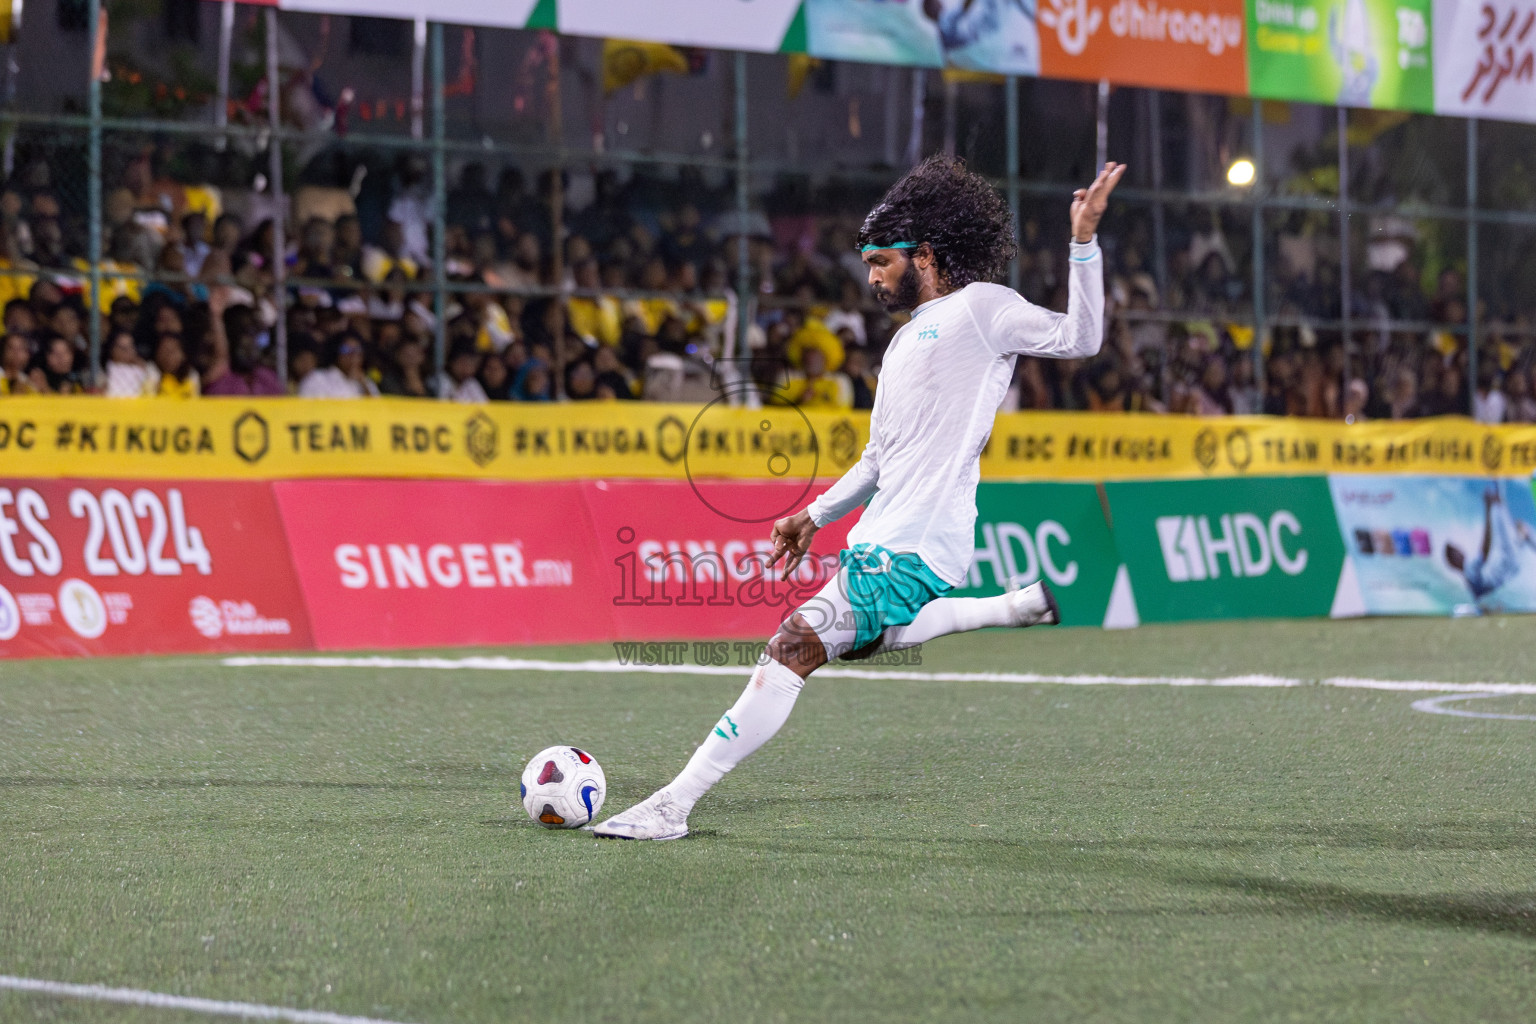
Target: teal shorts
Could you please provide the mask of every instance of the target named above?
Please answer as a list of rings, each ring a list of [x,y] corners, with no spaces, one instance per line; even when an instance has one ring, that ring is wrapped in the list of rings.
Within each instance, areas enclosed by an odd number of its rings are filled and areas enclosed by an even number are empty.
[[[894,553],[879,545],[861,544],[839,552],[840,570],[832,585],[840,587],[852,619],[853,637],[849,651],[859,650],[877,640],[886,629],[911,623],[923,606],[949,592],[953,587],[937,576],[915,552]],[[841,656],[848,651],[829,652],[829,656]]]

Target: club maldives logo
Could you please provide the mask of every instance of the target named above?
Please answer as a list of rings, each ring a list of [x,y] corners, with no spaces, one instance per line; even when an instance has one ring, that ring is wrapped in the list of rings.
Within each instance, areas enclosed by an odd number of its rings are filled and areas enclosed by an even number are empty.
[[[291,632],[291,624],[287,618],[269,618],[261,616],[251,602],[230,600],[216,601],[206,596],[198,595],[191,600],[188,611],[191,624],[204,638],[215,639],[225,636],[287,635]]]
[[[72,578],[62,581],[58,593],[58,606],[67,625],[79,636],[85,639],[96,639],[104,633],[108,624],[108,616],[105,604],[99,593],[88,582]]]
[[[1243,41],[1244,25],[1242,16],[1224,15],[1216,11],[1202,11],[1160,6],[1155,0],[1117,0],[1109,9],[1107,21],[1110,32],[1118,38],[1203,46],[1212,57],[1239,48]],[[1055,30],[1060,48],[1070,56],[1080,56],[1106,20],[1103,9],[1089,0],[1048,0],[1039,11],[1039,22]]]

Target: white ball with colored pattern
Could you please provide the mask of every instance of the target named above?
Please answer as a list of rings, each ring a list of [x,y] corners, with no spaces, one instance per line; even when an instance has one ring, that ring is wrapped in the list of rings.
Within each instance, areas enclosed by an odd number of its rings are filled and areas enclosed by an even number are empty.
[[[532,819],[547,829],[578,829],[592,822],[600,811],[606,792],[606,779],[602,768],[589,753],[571,746],[557,745],[541,751],[530,760],[521,777],[521,794],[523,805]]]

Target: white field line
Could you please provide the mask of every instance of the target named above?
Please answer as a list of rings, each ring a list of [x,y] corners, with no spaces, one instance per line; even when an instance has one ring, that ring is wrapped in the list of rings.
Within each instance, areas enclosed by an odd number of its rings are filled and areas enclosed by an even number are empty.
[[[1443,706],[1446,702],[1471,700],[1476,699],[1503,696],[1499,693],[1478,693],[1462,694],[1458,693],[1423,699],[1414,702],[1411,706],[1415,710],[1427,713],[1461,717],[1522,721],[1536,721],[1536,715],[1509,714],[1473,711]]]
[[[373,1018],[344,1015],[321,1011],[302,1010],[247,1003],[179,996],[133,989],[68,983],[0,975],[0,989],[62,997],[246,1019],[288,1021],[297,1024],[396,1024]]]
[[[830,667],[817,670],[816,678],[933,682],[1201,687],[1283,688],[1317,685],[1344,688],[1491,694],[1536,694],[1536,683],[1464,683],[1418,680],[1390,680],[1350,677],[1307,679],[1265,675],[1245,675],[1222,677],[1164,676],[1069,675],[999,672],[928,672]],[[745,677],[747,667],[725,666],[631,664],[605,660],[565,661],[478,656],[457,658],[369,656],[239,656],[222,659],[224,665],[234,667],[288,667],[361,668],[564,672],[606,674],[630,673]]]

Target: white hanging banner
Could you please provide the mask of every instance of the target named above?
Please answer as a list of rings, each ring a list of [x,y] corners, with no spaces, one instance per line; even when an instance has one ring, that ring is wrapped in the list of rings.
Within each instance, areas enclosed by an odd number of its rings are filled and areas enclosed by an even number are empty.
[[[1536,0],[1434,0],[1433,40],[1436,113],[1450,115],[1536,122]]]
[[[761,52],[779,52],[800,8],[803,0],[621,0],[558,0],[558,30],[563,33],[669,43],[678,45]],[[804,50],[803,42],[792,48]]]
[[[434,3],[429,0],[278,0],[274,3],[268,3],[281,9],[305,12],[411,20],[424,19],[452,24],[490,27],[525,28],[540,0],[454,0],[452,4]]]

